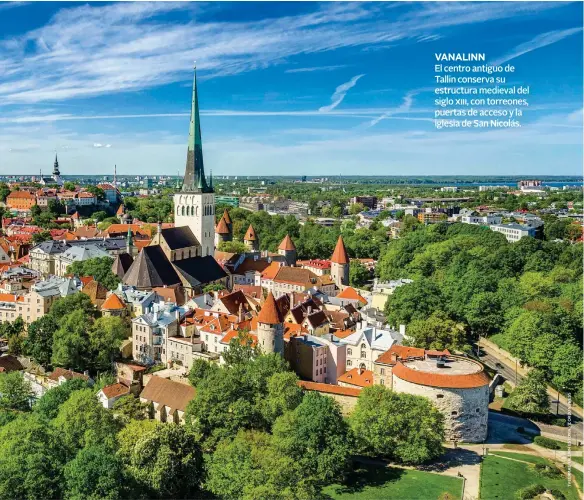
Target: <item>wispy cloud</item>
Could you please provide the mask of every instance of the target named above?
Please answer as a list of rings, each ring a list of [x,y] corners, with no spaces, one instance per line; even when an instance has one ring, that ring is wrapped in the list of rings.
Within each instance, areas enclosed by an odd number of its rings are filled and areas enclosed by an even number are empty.
[[[330,71],[346,67],[346,65],[331,65],[329,66],[309,67],[289,69],[284,72],[289,73],[301,73],[305,72],[326,71]]]
[[[215,7],[206,3],[176,2],[122,2],[111,4],[66,4],[43,26],[18,37],[0,41],[0,105],[46,102],[132,91],[188,80],[192,61],[196,59],[203,78],[231,75],[287,63],[292,57],[349,47],[367,47],[384,46],[422,37],[439,36],[441,31],[452,27],[506,17],[513,17],[555,8],[561,3],[530,2],[424,3],[406,11],[389,3],[338,3],[320,4],[314,11],[305,14],[241,22],[231,21],[200,22],[201,16],[189,15],[188,11],[204,11]],[[174,11],[186,11],[187,15],[175,16],[171,22],[167,14]],[[396,12],[390,16],[383,15],[388,8]]]
[[[111,148],[111,144],[107,144],[95,143],[93,145],[94,148]]]
[[[344,99],[349,90],[355,86],[358,80],[364,76],[364,74],[360,74],[353,77],[349,81],[342,84],[337,87],[335,91],[331,97],[331,104],[320,108],[319,109],[320,112],[329,112],[336,108]]]
[[[538,49],[558,42],[566,38],[582,31],[582,28],[571,28],[573,29],[557,30],[543,33],[524,43],[517,46],[509,52],[499,58],[488,63],[494,66],[498,66],[518,57]]]

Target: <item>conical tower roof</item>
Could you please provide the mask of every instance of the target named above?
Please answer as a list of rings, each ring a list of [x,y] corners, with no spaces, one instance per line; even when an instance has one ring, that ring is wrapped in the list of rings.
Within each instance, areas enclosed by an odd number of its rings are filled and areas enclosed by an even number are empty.
[[[283,319],[281,314],[277,306],[273,293],[270,291],[267,298],[262,307],[258,315],[257,319],[259,323],[270,324],[272,325],[275,324],[283,323]]]
[[[196,68],[195,70],[192,93],[191,111],[188,142],[187,157],[185,172],[182,189],[182,191],[189,192],[213,192],[212,188],[207,185],[204,169],[201,132],[199,110],[196,76]]]
[[[249,228],[248,228],[244,237],[244,241],[255,241],[257,240],[257,236],[255,230],[251,224],[250,224]]]
[[[229,215],[229,213],[227,209],[224,209],[224,212],[222,217],[225,221],[228,224],[232,224],[232,221]]]
[[[280,244],[278,248],[279,250],[288,251],[294,251],[297,249],[296,248],[292,240],[289,235],[290,234],[287,234]]]
[[[60,175],[58,158],[56,152],[55,156],[54,167],[53,171],[53,175],[58,176]]]
[[[339,264],[349,264],[349,259],[344,242],[341,235],[339,237],[335,249],[331,258],[331,262]]]
[[[225,221],[224,217],[222,217],[216,227],[216,233],[221,234],[229,234],[229,229],[226,222]]]

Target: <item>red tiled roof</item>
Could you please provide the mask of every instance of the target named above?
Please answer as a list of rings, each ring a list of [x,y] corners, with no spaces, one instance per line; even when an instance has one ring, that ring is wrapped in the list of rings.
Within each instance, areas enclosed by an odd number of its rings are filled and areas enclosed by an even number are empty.
[[[109,399],[127,394],[129,394],[129,388],[121,383],[117,383],[103,387],[102,391],[105,396]]]
[[[397,359],[405,359],[413,357],[424,357],[425,350],[421,348],[403,346],[401,345],[393,345],[390,349],[382,354],[377,358],[376,363],[389,364],[394,364],[395,362],[393,359],[393,354],[397,355]]]
[[[224,219],[227,224],[231,224],[232,222],[231,218],[230,217],[229,213],[227,209],[224,209],[224,213],[223,214],[222,219]]]
[[[342,395],[347,396],[358,397],[361,391],[361,389],[345,387],[329,384],[319,383],[307,381],[297,381],[298,385],[303,388],[309,390],[332,394]]]

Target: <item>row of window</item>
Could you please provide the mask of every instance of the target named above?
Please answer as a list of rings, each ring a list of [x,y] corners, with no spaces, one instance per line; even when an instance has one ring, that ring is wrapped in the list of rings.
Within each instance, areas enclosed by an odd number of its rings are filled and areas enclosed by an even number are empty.
[[[177,205],[177,215],[188,216],[198,216],[199,214],[198,206],[186,206],[178,207]],[[203,215],[215,215],[215,207],[212,205],[205,205],[203,208]]]

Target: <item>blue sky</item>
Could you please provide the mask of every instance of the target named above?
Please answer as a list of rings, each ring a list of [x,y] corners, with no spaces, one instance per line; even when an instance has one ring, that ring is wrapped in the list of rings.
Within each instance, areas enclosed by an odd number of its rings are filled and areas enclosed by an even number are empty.
[[[309,2],[215,3],[126,3],[0,2],[0,174],[46,172],[52,168],[53,152],[58,150],[63,174],[111,174],[115,163],[122,174],[175,174],[184,170],[193,61],[197,60],[205,166],[216,175],[357,175],[454,175],[459,174],[577,175],[582,173],[582,2],[480,2],[313,3]],[[531,86],[530,105],[519,130],[435,130],[432,122],[435,52],[485,52],[489,61],[507,61],[517,67],[512,82]]]

